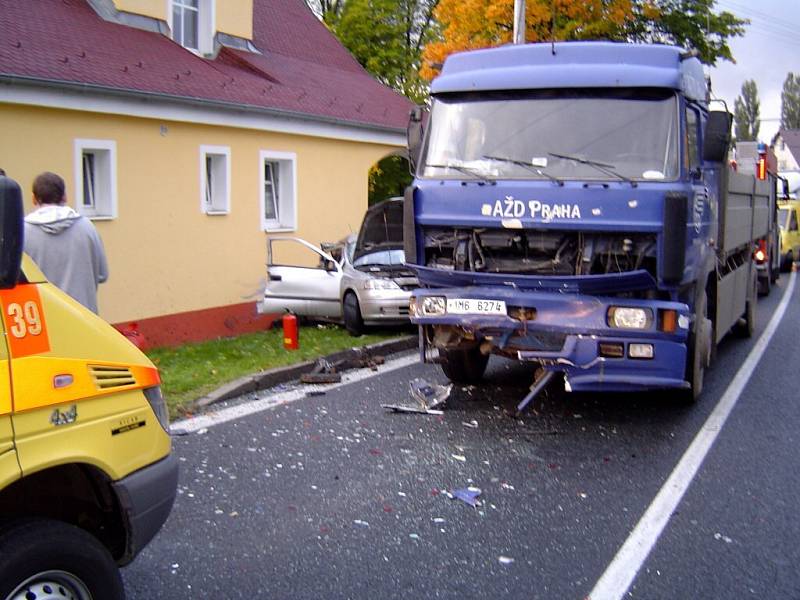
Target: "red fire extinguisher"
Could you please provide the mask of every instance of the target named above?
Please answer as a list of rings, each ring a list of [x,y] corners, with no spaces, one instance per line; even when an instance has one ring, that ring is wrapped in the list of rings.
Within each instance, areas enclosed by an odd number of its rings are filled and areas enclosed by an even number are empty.
[[[284,348],[288,350],[297,350],[299,347],[299,339],[297,318],[294,314],[287,313],[282,318],[282,323],[284,338]]]

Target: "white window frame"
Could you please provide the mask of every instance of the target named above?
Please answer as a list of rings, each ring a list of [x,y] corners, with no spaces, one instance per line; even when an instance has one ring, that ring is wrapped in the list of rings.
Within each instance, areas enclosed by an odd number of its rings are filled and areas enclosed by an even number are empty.
[[[291,232],[297,230],[297,153],[265,150],[261,150],[259,154],[258,172],[259,176],[259,185],[258,192],[261,230],[267,232]],[[277,162],[279,166],[278,191],[278,219],[267,219],[265,213],[265,206],[266,198],[265,193],[267,182],[265,168],[265,162]]]
[[[201,212],[210,215],[220,215],[229,214],[231,210],[231,151],[229,146],[200,145],[200,202]],[[207,166],[209,157],[216,162],[211,173],[213,190],[208,189],[209,176]],[[211,205],[208,201],[209,192],[213,195]],[[224,177],[224,181],[219,181],[220,176]],[[222,194],[221,199],[218,194]]]
[[[172,39],[186,49],[196,54],[204,56],[212,54],[214,50],[214,38],[216,31],[216,0],[198,0],[197,37],[198,48],[186,47],[181,40],[176,39],[173,18],[173,11],[176,4],[185,10],[193,10],[193,8],[185,6],[182,0],[166,0],[167,4],[168,24],[170,28]]]
[[[116,142],[112,140],[84,139],[74,139],[74,196],[75,210],[93,220],[108,220],[117,218],[117,202],[118,204]],[[84,193],[84,156],[90,154],[94,156],[94,202],[85,202]]]

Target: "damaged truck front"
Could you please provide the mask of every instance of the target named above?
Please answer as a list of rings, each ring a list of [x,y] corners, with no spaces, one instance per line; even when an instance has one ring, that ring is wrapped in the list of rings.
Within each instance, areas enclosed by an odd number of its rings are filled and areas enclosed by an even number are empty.
[[[702,390],[704,369],[709,366],[717,343],[731,328],[753,333],[757,275],[752,260],[753,248],[766,233],[770,207],[775,204],[774,179],[764,181],[731,171],[727,161],[731,121],[728,112],[709,111],[705,77],[698,59],[674,47],[591,42],[518,45],[452,55],[433,84],[430,116],[414,111],[409,127],[409,151],[417,175],[405,194],[404,217],[406,259],[417,271],[422,286],[411,299],[412,321],[419,325],[422,360],[440,362],[447,377],[456,382],[474,382],[482,377],[490,353],[541,365],[538,390],[553,374],[562,373],[567,391],[608,391],[674,388],[694,400]]]

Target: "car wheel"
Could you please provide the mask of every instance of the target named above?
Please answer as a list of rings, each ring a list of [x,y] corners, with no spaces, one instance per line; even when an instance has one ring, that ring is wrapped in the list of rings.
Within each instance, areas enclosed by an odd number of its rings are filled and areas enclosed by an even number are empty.
[[[344,322],[346,330],[353,336],[358,336],[363,334],[364,330],[364,324],[358,300],[356,296],[353,292],[347,292],[344,298],[343,305]]]
[[[477,346],[473,348],[464,350],[459,349],[443,350],[439,351],[442,369],[445,375],[451,382],[463,384],[477,383],[481,380],[486,368],[489,359],[489,355],[482,354]]]
[[[78,600],[96,600],[101,599],[120,600],[124,598],[123,584],[117,567],[107,549],[93,536],[80,528],[56,520],[28,519],[9,524],[0,534],[0,598],[7,600],[25,600],[31,598],[66,598]]]

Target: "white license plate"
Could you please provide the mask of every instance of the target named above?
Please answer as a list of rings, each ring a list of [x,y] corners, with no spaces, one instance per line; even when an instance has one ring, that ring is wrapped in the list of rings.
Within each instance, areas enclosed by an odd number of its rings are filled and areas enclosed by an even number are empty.
[[[505,301],[493,300],[465,299],[447,299],[447,313],[452,314],[476,314],[499,315],[507,315]]]

